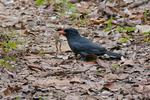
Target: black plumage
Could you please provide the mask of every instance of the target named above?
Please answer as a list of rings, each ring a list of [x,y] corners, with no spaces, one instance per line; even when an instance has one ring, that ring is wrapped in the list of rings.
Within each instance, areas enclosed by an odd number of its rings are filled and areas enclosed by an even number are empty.
[[[127,58],[126,56],[122,55],[116,53],[108,51],[102,47],[86,38],[80,36],[79,32],[75,29],[73,28],[68,28],[62,31],[59,31],[60,33],[67,37],[67,40],[69,45],[71,49],[75,54],[75,55],[80,54],[82,58],[86,58],[84,57],[89,54],[101,55],[106,54],[114,56],[120,59],[121,57],[122,56],[125,58]]]

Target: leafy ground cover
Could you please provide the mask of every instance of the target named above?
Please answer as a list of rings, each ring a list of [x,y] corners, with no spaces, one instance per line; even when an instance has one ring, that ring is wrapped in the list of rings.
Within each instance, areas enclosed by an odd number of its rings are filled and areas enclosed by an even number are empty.
[[[63,1],[55,0],[41,2],[41,0],[34,1],[34,0],[11,1],[1,0],[0,3],[0,77],[0,98],[4,100],[12,99],[19,100],[27,99],[40,100],[106,100],[128,100],[132,99],[149,100],[150,98],[150,44],[150,2],[147,0],[136,0],[136,2],[133,0],[100,0],[98,1],[94,0],[74,1],[76,0],[69,1],[61,0]],[[60,35],[57,31],[70,27],[75,28],[79,31],[81,35],[106,48],[106,49],[129,57],[129,59],[120,58],[121,60],[115,58],[107,55],[100,56],[90,55],[87,56],[87,60],[82,61],[74,56],[68,45],[67,40],[64,36]]]

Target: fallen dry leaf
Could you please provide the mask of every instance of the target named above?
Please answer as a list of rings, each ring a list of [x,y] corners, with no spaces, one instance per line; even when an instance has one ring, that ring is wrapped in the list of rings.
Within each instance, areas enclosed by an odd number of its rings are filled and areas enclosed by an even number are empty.
[[[86,54],[86,59],[87,59],[91,58],[96,60],[97,59],[97,55],[92,54],[88,54],[87,56]]]
[[[74,93],[79,91],[76,89],[72,90],[69,90],[70,93]]]
[[[105,68],[108,68],[109,66],[109,64],[105,63],[97,57],[97,59],[96,60],[99,65]]]
[[[115,85],[112,83],[107,83],[103,85],[104,87],[110,89],[111,90],[115,88]]]
[[[29,68],[33,69],[37,71],[44,70],[44,69],[37,65],[33,64],[27,64]]]
[[[145,32],[150,30],[150,18],[149,16],[150,0],[99,0],[98,2],[94,0],[79,0],[73,4],[67,2],[69,1],[55,3],[55,0],[48,1],[40,6],[36,6],[36,0],[20,0],[21,2],[17,0],[0,0],[0,45],[5,48],[0,47],[0,85],[1,89],[0,94],[0,99],[8,100],[11,99],[16,100],[29,99],[66,100],[97,100],[101,99],[108,100],[133,100],[139,100],[149,99],[150,91],[150,64],[149,57],[150,59],[149,46],[149,34],[144,35],[140,35],[142,31]],[[98,59],[97,56],[87,56],[86,62],[75,59],[74,54],[68,45],[67,38],[62,35],[59,38],[59,33],[54,34],[53,30],[59,30],[67,28],[77,28],[82,36],[87,38],[107,49],[120,54],[125,54],[135,59],[133,61],[124,59],[125,60],[114,59],[111,57],[103,59]],[[136,28],[136,31],[113,31],[119,26],[123,28],[128,27],[135,28],[136,25],[140,25],[142,29]],[[60,40],[62,43],[62,53],[58,53],[56,57],[56,49],[55,40]],[[10,42],[16,43],[17,49],[11,48],[8,53],[3,49],[10,49],[6,44]],[[132,39],[120,44],[119,42],[122,38],[127,38],[131,35]],[[11,59],[3,57],[7,54],[11,58],[14,54],[18,61],[12,61]],[[13,66],[14,70],[10,67],[4,67],[7,63],[7,62]],[[135,66],[133,67],[120,66],[124,64]],[[111,29],[107,33],[104,32],[107,28]],[[118,67],[107,66],[107,64]],[[111,23],[110,22],[111,17],[113,19]],[[37,54],[42,54],[42,56],[38,56]],[[28,64],[36,64],[32,66]],[[132,9],[127,8],[132,6]],[[41,71],[45,69],[46,72]],[[20,74],[21,77],[17,78]],[[18,52],[22,54],[18,55]]]
[[[125,33],[123,33],[123,37],[126,38],[130,37]]]
[[[145,69],[149,69],[150,67],[150,63],[149,65],[145,65],[144,68]]]
[[[80,84],[81,83],[81,79],[79,79],[79,78],[75,76],[70,82],[70,83],[74,84],[75,83]]]
[[[128,74],[122,74],[118,76],[118,79],[124,79],[128,77],[130,75]]]
[[[135,64],[133,59],[125,59],[122,55],[121,59],[123,63],[122,65],[121,63],[121,66],[130,65],[130,66],[134,66]]]
[[[6,22],[11,21],[11,19],[4,17],[0,19],[3,21],[8,21]]]
[[[89,65],[93,65],[98,63],[95,61],[88,61],[90,62],[85,62],[85,64]]]
[[[116,8],[112,6],[106,6],[113,12],[117,12],[117,13],[121,15],[119,16],[125,17],[125,13]]]
[[[17,89],[17,88],[10,87],[8,88],[1,89],[0,95],[3,97],[10,94],[10,92],[11,94],[13,90],[17,90],[21,89],[21,87]]]
[[[80,7],[76,9],[77,11],[81,12],[85,12],[86,8],[84,7]]]
[[[144,64],[145,63],[145,59],[143,57],[142,59],[138,59],[138,61],[141,63],[139,64]]]
[[[148,25],[136,25],[136,28],[139,29],[140,33],[142,34],[142,33],[150,31],[150,26]]]
[[[33,59],[36,58],[34,59],[39,58],[43,58],[40,56],[36,55],[32,55],[30,56],[26,56],[23,58],[28,59]]]
[[[65,97],[65,100],[79,100],[79,97],[74,95],[69,95]]]
[[[90,20],[91,23],[96,24],[103,24],[101,25],[105,24],[105,21],[103,20]]]
[[[150,53],[145,57],[150,58]]]
[[[90,16],[92,20],[97,18],[98,16],[99,18],[98,9],[95,10],[95,11],[88,15]]]

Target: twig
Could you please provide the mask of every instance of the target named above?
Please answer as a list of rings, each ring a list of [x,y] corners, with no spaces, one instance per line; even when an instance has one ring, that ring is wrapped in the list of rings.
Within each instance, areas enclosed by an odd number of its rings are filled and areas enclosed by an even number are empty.
[[[62,71],[64,70],[61,71],[49,72],[42,76],[44,77],[53,76],[57,76],[70,74],[74,74],[83,73],[87,71],[88,70],[80,71],[71,71],[67,70],[69,71]]]

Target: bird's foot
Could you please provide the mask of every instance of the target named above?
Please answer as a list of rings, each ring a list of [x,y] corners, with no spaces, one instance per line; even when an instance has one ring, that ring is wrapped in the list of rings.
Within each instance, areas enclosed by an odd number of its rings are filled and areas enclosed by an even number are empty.
[[[82,61],[86,59],[85,57],[80,56],[80,61]]]

